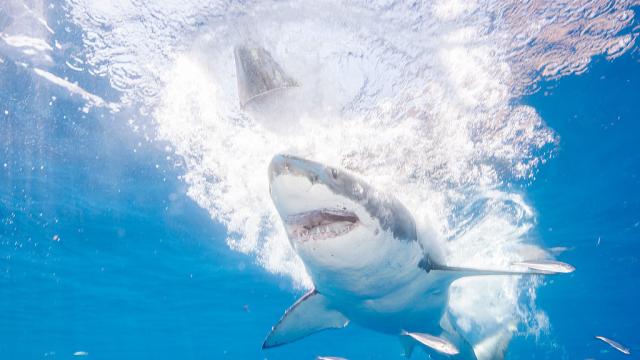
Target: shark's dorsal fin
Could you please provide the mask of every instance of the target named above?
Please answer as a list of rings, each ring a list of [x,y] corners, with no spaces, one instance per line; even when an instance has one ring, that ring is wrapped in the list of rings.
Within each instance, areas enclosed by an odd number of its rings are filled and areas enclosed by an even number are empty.
[[[312,334],[326,329],[343,328],[347,326],[349,321],[342,313],[334,309],[328,307],[326,298],[314,289],[303,296],[290,307],[279,321],[272,329],[263,344],[262,348],[270,348],[286,344],[300,339]]]

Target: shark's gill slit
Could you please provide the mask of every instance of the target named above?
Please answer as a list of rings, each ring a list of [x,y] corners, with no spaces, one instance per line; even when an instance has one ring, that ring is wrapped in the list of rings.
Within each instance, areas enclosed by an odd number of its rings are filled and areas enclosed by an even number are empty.
[[[290,215],[283,219],[289,235],[300,241],[314,240],[318,240],[330,238],[345,234],[353,230],[359,224],[359,219],[355,213],[339,209],[321,209]]]

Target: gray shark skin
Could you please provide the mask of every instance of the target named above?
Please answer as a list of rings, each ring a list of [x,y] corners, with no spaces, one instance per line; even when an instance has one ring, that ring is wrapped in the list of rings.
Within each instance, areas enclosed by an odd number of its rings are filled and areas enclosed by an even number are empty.
[[[292,342],[322,330],[345,327],[350,321],[376,331],[399,337],[405,350],[405,356],[410,356],[415,345],[425,348],[432,357],[477,358],[471,346],[454,328],[445,313],[448,297],[449,285],[461,276],[554,274],[549,271],[523,271],[476,269],[448,266],[440,263],[436,257],[426,251],[423,244],[431,244],[435,239],[418,239],[415,221],[409,210],[393,196],[380,192],[350,173],[312,161],[289,155],[277,155],[272,159],[268,170],[271,197],[284,225],[290,243],[305,265],[315,288],[295,303],[274,327],[263,344],[264,349]],[[492,354],[490,358],[499,358],[501,354]]]

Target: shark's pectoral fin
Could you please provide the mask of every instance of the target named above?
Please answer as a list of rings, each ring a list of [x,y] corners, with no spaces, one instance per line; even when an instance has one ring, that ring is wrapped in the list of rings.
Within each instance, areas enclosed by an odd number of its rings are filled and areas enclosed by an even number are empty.
[[[438,263],[426,255],[419,263],[418,266],[427,272],[435,271],[448,272],[452,274],[452,278],[457,278],[469,276],[504,275],[552,275],[571,272],[576,269],[568,264],[556,261],[542,260],[536,260],[519,262],[513,263],[513,265],[524,266],[530,269],[525,271],[520,270],[502,269],[487,269],[467,267],[450,266]]]
[[[288,309],[278,323],[274,326],[264,342],[262,348],[269,348],[289,343],[295,341],[322,330],[336,328],[343,328],[347,326],[349,321],[342,313],[327,306],[327,299],[321,294],[314,290],[312,290],[301,298]]]
[[[456,355],[460,352],[456,346],[450,341],[444,337],[439,337],[424,333],[410,332],[403,331],[401,335],[407,336],[420,343],[421,344],[442,354],[449,355]]]

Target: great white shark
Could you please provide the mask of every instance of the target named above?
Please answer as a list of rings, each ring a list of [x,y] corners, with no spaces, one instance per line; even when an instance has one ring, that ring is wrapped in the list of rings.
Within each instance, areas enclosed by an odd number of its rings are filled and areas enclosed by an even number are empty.
[[[272,329],[263,344],[264,349],[286,344],[326,329],[345,328],[351,321],[372,330],[400,337],[405,356],[410,357],[415,344],[421,346],[433,357],[450,356],[468,359],[497,358],[497,354],[477,354],[446,314],[450,284],[464,276],[495,275],[501,276],[546,275],[574,271],[570,265],[552,260],[528,260],[514,264],[518,270],[508,269],[478,269],[445,264],[434,239],[420,239],[413,216],[407,208],[393,196],[379,191],[349,172],[298,157],[287,155],[276,155],[271,161],[268,171],[271,198],[281,218],[292,247],[302,260],[315,287],[292,305]]]

